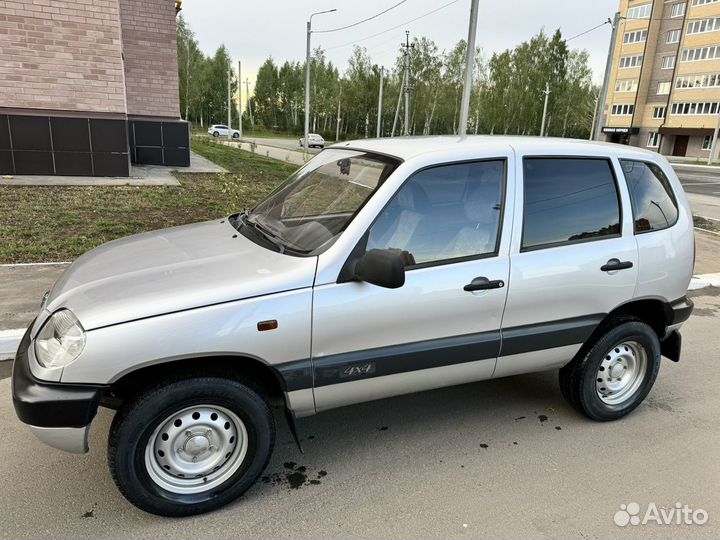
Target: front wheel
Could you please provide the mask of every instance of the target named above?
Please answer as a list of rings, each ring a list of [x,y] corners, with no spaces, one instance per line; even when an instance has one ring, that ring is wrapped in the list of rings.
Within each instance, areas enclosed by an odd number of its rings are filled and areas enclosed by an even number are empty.
[[[232,138],[235,139],[239,139],[239,133],[233,133]]]
[[[638,320],[625,320],[618,323],[596,339],[589,349],[585,349],[569,364],[560,370],[560,386],[563,394],[572,406],[592,419],[599,421],[615,420],[629,414],[642,402],[650,391],[655,381],[659,370],[661,354],[659,338],[653,329],[645,323]]]
[[[219,133],[218,131],[214,131],[213,133],[213,137],[217,137],[215,138],[219,137]]]
[[[266,401],[252,389],[238,381],[209,376],[182,379],[153,387],[127,402],[117,414],[111,427],[108,450],[109,467],[114,480],[123,495],[134,505],[147,512],[167,516],[187,516],[211,511],[232,501],[244,493],[256,480],[267,464],[275,442],[275,422]]]

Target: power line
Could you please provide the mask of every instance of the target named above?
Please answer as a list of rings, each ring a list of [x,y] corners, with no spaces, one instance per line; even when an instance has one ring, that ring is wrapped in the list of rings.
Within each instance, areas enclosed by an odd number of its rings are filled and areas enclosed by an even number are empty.
[[[372,35],[340,45],[335,46],[324,49],[327,51],[345,47],[379,36],[405,26],[439,11],[447,7],[460,1],[461,0],[453,0],[445,4],[415,18]]]
[[[359,21],[355,23],[342,27],[332,29],[315,31],[315,33],[327,33],[339,31],[351,28],[359,25],[374,19],[386,13],[407,2],[407,0],[401,0],[401,1],[385,10],[365,19]]]
[[[612,20],[608,19],[606,21],[585,31],[575,35],[569,38],[565,39],[566,42],[580,37],[587,34],[608,24],[612,24]]]

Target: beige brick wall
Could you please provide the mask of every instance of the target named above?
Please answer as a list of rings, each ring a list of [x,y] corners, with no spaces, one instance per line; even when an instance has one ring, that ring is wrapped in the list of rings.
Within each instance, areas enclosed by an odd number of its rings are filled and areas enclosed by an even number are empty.
[[[0,0],[0,107],[125,113],[125,99],[118,0]]]
[[[125,68],[128,114],[180,118],[179,108],[175,6],[171,0],[119,0],[121,8],[121,19]]]

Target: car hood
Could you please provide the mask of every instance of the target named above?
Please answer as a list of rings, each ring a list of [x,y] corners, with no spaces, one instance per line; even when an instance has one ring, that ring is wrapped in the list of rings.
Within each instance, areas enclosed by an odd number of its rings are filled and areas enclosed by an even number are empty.
[[[281,254],[256,244],[239,233],[225,219],[155,231],[112,241],[84,254],[73,263],[55,284],[47,299],[44,312],[36,324],[36,332],[48,314],[60,308],[68,308],[76,315],[86,330],[157,315],[312,286],[317,262],[317,257],[297,257]]]

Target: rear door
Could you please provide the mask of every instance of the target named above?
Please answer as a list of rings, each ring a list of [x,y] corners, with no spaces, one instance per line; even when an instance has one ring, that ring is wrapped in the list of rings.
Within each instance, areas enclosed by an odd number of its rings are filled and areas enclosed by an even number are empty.
[[[619,305],[633,298],[638,272],[638,249],[633,233],[631,207],[625,183],[621,181],[619,164],[616,159],[601,155],[575,156],[523,155],[518,161],[518,176],[515,221],[519,225],[514,232],[511,253],[510,287],[503,323],[503,342],[494,377],[561,366],[569,361],[605,315]]]
[[[312,346],[315,402],[318,411],[362,401],[488,378],[492,376],[500,346],[500,327],[507,291],[512,205],[512,162],[510,153],[490,159],[434,166],[413,174],[398,190],[367,231],[367,249],[393,249],[401,253],[406,263],[406,282],[400,289],[388,289],[361,282],[331,283],[317,286],[314,293]],[[476,288],[473,283],[495,282],[491,288]]]

